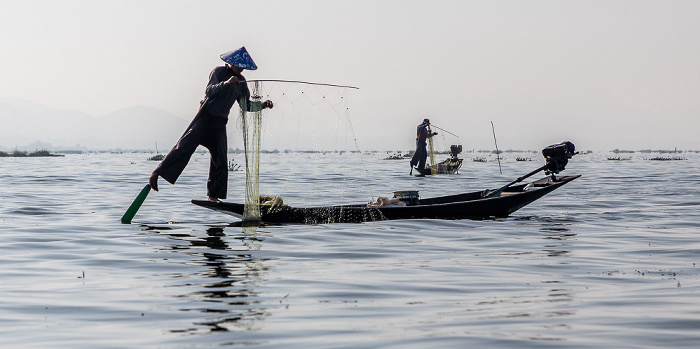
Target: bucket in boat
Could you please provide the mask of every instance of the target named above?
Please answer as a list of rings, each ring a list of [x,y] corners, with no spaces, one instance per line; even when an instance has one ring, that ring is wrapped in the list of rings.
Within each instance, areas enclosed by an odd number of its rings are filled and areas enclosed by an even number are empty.
[[[418,191],[395,191],[394,194],[394,198],[398,199],[402,201],[408,205],[417,205],[419,201],[419,196]]]

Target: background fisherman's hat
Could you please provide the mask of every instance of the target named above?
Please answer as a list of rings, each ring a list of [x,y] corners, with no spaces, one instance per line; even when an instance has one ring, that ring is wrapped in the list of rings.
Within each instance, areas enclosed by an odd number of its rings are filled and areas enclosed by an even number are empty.
[[[248,70],[256,70],[257,66],[254,62],[245,48],[246,47],[242,47],[236,50],[225,53],[220,55],[220,58],[225,62],[232,65]]]

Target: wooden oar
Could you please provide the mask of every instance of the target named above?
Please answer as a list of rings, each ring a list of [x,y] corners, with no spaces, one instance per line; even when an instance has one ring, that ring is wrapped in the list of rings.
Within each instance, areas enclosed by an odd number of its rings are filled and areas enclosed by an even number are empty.
[[[151,189],[151,185],[147,184],[141,191],[130,206],[122,217],[120,221],[124,224],[130,224],[133,218],[145,200]]]

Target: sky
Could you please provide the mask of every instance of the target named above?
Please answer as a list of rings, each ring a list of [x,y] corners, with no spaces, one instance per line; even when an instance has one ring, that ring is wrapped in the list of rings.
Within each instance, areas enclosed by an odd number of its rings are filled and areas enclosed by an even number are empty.
[[[425,118],[457,136],[466,149],[488,149],[494,147],[492,121],[500,149],[538,149],[569,139],[581,150],[642,149],[700,149],[700,1],[592,0],[462,0],[398,1],[366,0],[200,1],[0,0],[0,97],[23,98],[55,109],[80,111],[96,118],[136,105],[161,109],[188,121],[196,112],[211,70],[222,63],[218,55],[245,45],[260,69],[243,73],[249,79],[274,79],[297,80],[356,86],[360,89],[346,91],[353,131],[361,150],[408,149],[415,147],[415,127]],[[273,109],[266,114],[268,126],[286,117]],[[55,127],[52,132],[68,132],[67,128]]]

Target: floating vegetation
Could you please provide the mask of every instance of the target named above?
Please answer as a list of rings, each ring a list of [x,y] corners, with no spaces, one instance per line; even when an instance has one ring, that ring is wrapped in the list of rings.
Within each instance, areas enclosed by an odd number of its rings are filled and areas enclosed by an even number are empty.
[[[621,158],[623,157],[608,157],[607,160],[618,161],[622,161],[631,160],[631,157]]]
[[[680,157],[654,157],[652,158],[645,158],[646,160],[655,161],[672,161],[683,160],[687,160],[686,158]]]
[[[233,160],[230,160],[227,166],[229,172],[230,171],[239,171],[239,170],[241,166],[240,164],[235,164]]]
[[[164,155],[160,154],[158,150],[157,143],[157,141],[155,146],[156,148],[156,155],[153,156],[148,159],[150,161],[161,161],[164,159]]]
[[[487,159],[484,157],[476,157],[478,158],[473,158],[473,161],[476,162],[487,162]]]
[[[516,157],[516,161],[534,161],[531,158],[527,157]]]
[[[640,150],[641,153],[682,153],[683,151],[676,148],[673,150],[656,150],[648,149]]]
[[[412,156],[409,154],[402,155],[401,153],[397,153],[389,156],[383,159],[384,160],[403,160]]]
[[[153,161],[160,161],[164,159],[164,155],[160,154],[158,154],[153,156],[149,158],[148,159],[148,160]]]
[[[61,154],[53,154],[46,150],[39,150],[32,152],[20,151],[16,150],[10,153],[0,151],[0,157],[61,157],[65,156]]]

